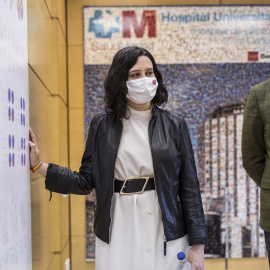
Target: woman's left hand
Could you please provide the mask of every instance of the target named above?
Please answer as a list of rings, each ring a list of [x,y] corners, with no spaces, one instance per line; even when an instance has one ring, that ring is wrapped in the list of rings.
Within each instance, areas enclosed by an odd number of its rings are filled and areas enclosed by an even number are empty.
[[[191,249],[189,251],[186,256],[186,258],[191,264],[191,270],[204,270],[204,245],[202,244],[196,244],[198,245],[193,245]]]

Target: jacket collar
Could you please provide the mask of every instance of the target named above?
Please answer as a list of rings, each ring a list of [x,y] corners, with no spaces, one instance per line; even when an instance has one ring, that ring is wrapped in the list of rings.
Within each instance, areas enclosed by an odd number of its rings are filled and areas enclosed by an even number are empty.
[[[159,109],[156,104],[152,104],[152,118],[154,118],[158,115],[159,111]]]

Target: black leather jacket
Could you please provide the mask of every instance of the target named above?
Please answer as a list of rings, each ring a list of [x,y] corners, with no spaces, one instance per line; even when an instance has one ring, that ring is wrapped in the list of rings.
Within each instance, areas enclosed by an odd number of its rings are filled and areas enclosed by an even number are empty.
[[[185,121],[182,117],[170,112],[161,109],[153,104],[152,114],[148,130],[153,162],[155,183],[164,227],[164,233],[167,241],[180,238],[188,233],[189,243],[190,245],[207,243],[207,236],[197,174],[194,160],[194,156],[188,130]],[[122,121],[114,115],[110,114],[100,114],[95,116],[90,125],[88,137],[79,172],[73,172],[69,169],[53,164],[49,164],[46,179],[46,189],[55,192],[66,194],[88,194],[95,188],[97,199],[95,213],[94,229],[96,236],[105,242],[110,243],[111,206],[111,202],[114,190],[114,176],[115,162],[122,132]]]

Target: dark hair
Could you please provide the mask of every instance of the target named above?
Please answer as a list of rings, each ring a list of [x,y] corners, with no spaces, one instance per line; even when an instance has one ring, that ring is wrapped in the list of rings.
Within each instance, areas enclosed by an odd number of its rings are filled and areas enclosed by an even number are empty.
[[[153,57],[146,49],[135,46],[130,46],[122,49],[117,52],[114,57],[104,82],[105,95],[104,99],[105,103],[105,111],[108,113],[112,113],[116,114],[119,118],[126,118],[127,102],[126,98],[127,90],[126,82],[128,78],[129,71],[136,63],[139,56],[146,56],[150,59],[152,63],[155,76],[158,82],[158,86],[157,91],[155,97],[150,101],[154,104],[159,105],[166,103],[168,99],[168,92],[165,85],[163,83],[162,75],[158,69],[155,61]]]

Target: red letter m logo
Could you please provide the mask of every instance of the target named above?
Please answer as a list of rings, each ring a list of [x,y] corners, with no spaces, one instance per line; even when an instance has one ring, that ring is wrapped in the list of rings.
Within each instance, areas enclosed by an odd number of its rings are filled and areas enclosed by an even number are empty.
[[[143,36],[146,25],[148,25],[148,36],[149,38],[156,37],[156,12],[154,11],[144,10],[146,11],[143,11],[142,17],[140,25],[138,23],[135,11],[123,11],[123,37],[126,38],[130,38],[131,36],[131,25],[133,25],[134,31],[137,38],[142,38]]]

